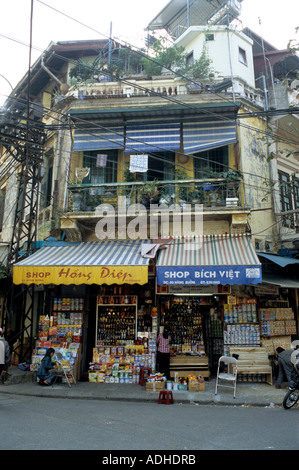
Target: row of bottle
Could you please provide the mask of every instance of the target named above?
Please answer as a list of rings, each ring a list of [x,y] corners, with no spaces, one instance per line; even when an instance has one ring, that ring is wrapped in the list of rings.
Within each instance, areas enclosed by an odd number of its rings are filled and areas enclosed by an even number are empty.
[[[53,301],[53,311],[82,311],[84,303],[83,302],[83,298],[79,297],[81,298],[54,298]]]
[[[124,295],[122,296],[104,296],[100,295],[99,297],[98,295],[97,301],[98,305],[106,305],[104,304],[111,305],[118,305],[131,304],[135,305],[137,302],[137,297],[135,296]]]

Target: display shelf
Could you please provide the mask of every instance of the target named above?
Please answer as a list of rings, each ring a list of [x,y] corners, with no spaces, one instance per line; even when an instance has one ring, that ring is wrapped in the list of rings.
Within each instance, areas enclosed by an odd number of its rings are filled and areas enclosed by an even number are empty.
[[[95,342],[96,346],[103,345],[112,345],[110,344],[125,345],[134,342],[137,338],[137,296],[103,296],[101,295],[97,297],[96,333]],[[130,303],[125,303],[126,299],[130,299]],[[131,303],[133,299],[136,303]],[[105,301],[107,298],[107,304]]]
[[[209,361],[207,356],[198,356],[180,355],[170,357],[170,377],[185,377],[189,375],[187,374],[198,376],[196,375],[201,375],[202,377],[209,378]]]

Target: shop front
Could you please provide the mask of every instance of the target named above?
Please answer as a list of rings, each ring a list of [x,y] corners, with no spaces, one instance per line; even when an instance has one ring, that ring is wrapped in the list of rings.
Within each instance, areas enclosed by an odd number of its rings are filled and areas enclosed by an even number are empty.
[[[90,381],[117,383],[138,382],[138,374],[142,366],[150,366],[154,371],[157,319],[150,316],[154,293],[154,278],[149,273],[150,259],[141,255],[141,247],[149,241],[125,240],[82,243],[74,245],[68,244],[61,246],[47,246],[14,266],[13,279],[14,284],[34,284],[44,291],[46,300],[38,318],[36,346],[32,358],[31,370],[36,370],[48,347],[53,347],[60,352],[75,365],[77,379],[87,374],[89,368]]]
[[[219,357],[225,354],[229,355],[231,347],[256,348],[261,346],[261,335],[258,314],[258,300],[253,288],[262,282],[261,264],[253,248],[249,237],[241,235],[208,235],[200,237],[175,239],[167,248],[161,251],[157,261],[157,292],[161,326],[167,324],[171,330],[172,342],[172,353],[170,362],[171,376],[177,379],[200,376],[207,379],[216,372]]]

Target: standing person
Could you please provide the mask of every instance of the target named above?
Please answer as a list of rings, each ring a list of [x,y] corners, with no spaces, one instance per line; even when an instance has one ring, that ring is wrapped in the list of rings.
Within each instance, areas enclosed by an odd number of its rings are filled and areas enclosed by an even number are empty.
[[[167,378],[167,380],[170,380],[170,369],[169,371],[170,363],[170,351],[171,337],[168,329],[165,325],[163,333],[160,333],[157,339],[158,350],[158,354],[159,372],[163,373]]]
[[[278,347],[276,350],[278,354],[278,359],[279,373],[277,381],[275,385],[276,388],[280,388],[283,381],[286,376],[288,383],[289,381],[289,386],[290,390],[295,390],[296,386],[296,375],[294,366],[294,362],[292,362],[292,356],[294,352],[298,348],[288,350],[284,350],[283,348]],[[299,355],[299,350],[298,353]]]
[[[0,372],[2,379],[3,384],[6,376],[9,365],[10,359],[10,349],[7,341],[4,339],[3,334],[3,330],[4,329],[0,328]]]
[[[52,362],[52,359],[55,353],[55,351],[53,348],[49,348],[41,362],[40,366],[37,372],[37,376],[39,379],[39,384],[49,386],[54,379],[57,374],[57,371],[53,370],[55,363]]]

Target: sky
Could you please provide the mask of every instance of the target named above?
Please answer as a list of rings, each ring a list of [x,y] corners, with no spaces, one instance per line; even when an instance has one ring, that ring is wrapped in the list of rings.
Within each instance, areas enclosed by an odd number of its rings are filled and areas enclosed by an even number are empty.
[[[51,42],[88,39],[103,39],[109,37],[110,26],[112,22],[112,36],[116,39],[141,47],[141,39],[148,24],[169,2],[169,0],[58,0],[33,0],[32,43],[31,66]],[[4,103],[7,96],[27,72],[29,63],[30,23],[31,0],[0,0],[0,11],[1,15],[0,30],[0,106]],[[299,0],[243,0],[241,18],[242,26],[250,28],[275,47],[282,49],[286,48],[290,39],[298,39],[299,34],[295,35],[295,29],[299,24]],[[73,18],[73,20],[59,13],[59,11]],[[49,5],[58,11],[48,8],[45,4]]]

